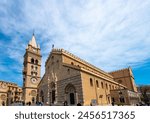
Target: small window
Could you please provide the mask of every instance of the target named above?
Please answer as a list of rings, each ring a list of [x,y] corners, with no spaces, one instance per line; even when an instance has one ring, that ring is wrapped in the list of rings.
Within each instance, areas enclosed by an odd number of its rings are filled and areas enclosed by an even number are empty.
[[[104,88],[103,83],[102,81],[101,83],[101,87]]]
[[[36,72],[38,69],[38,67],[35,67]]]
[[[108,86],[106,82],[106,89],[108,89]]]
[[[72,63],[71,61],[71,65],[74,65],[73,61]]]
[[[38,65],[38,60],[35,60],[35,64]]]
[[[96,85],[98,89],[99,88],[99,84],[97,79],[96,81]]]
[[[91,77],[90,80],[90,86],[93,86],[93,81]]]
[[[33,65],[34,63],[34,59],[32,57],[31,62]]]
[[[66,70],[68,71],[68,74],[70,74],[70,69]]]

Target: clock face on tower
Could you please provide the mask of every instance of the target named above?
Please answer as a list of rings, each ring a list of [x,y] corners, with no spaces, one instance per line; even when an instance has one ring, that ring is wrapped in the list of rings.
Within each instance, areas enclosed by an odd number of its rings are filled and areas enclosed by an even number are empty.
[[[37,82],[37,79],[35,78],[31,78],[31,82],[34,84],[38,83]]]

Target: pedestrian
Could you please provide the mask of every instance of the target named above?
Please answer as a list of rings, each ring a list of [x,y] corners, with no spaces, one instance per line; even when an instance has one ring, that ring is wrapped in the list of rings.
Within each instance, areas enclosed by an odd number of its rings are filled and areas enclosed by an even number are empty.
[[[25,104],[24,100],[22,103],[23,107]]]
[[[5,102],[3,100],[2,105],[3,106],[5,106]]]
[[[82,106],[81,103],[78,103],[77,106]]]
[[[64,101],[64,106],[67,106],[68,104],[68,102],[66,101]]]
[[[114,101],[112,101],[112,106],[114,106]]]

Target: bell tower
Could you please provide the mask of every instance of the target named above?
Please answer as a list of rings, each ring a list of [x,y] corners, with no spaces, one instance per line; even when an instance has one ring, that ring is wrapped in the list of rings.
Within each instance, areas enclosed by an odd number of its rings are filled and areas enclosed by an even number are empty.
[[[23,70],[23,99],[25,103],[29,102],[34,103],[36,102],[37,96],[37,87],[41,79],[41,57],[42,57],[40,52],[40,48],[38,44],[37,46],[36,40],[34,34],[33,34],[32,38],[27,46],[26,51],[24,55]]]

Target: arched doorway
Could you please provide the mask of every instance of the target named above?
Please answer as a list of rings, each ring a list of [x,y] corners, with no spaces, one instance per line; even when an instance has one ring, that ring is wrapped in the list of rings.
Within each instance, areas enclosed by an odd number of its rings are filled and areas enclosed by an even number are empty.
[[[69,105],[76,105],[77,101],[76,103],[76,90],[74,86],[75,85],[69,84],[68,84],[65,89],[65,101],[67,101]]]
[[[75,104],[75,97],[74,93],[70,93],[70,104],[73,105]]]
[[[51,103],[54,104],[56,100],[56,99],[55,96],[56,98],[55,91],[56,93],[55,88],[55,83],[53,81],[51,84],[51,93],[50,97],[51,99]]]
[[[32,103],[35,103],[35,97],[32,97]]]
[[[55,90],[52,90],[52,103],[56,102],[55,101]]]

